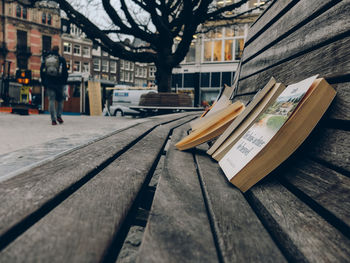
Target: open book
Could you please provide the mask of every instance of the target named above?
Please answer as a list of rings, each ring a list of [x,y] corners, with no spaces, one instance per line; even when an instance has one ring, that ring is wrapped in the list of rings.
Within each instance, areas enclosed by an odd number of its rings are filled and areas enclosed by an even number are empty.
[[[317,75],[294,84],[288,86],[278,97],[273,104],[260,114],[253,124],[221,159],[219,163],[229,181],[244,192],[272,171],[292,154],[297,149],[310,133],[318,122],[329,106],[336,94],[335,90],[323,79],[316,79]]]
[[[210,121],[209,118],[212,117],[219,112],[224,110],[227,107],[232,104],[232,101],[230,100],[230,96],[233,90],[233,87],[232,87],[225,85],[225,87],[220,93],[211,107],[204,112],[201,117],[198,118],[190,122],[190,126],[193,131],[197,129],[207,122]]]
[[[266,109],[279,95],[283,91],[285,87],[282,83],[276,83],[275,79],[272,77],[265,86],[265,87],[261,89],[247,105],[243,113],[233,121],[229,127],[225,131],[215,142],[207,152],[210,155],[216,160],[219,161],[237,141],[240,137],[253,123],[260,113]]]
[[[187,136],[177,143],[176,146],[179,150],[185,150],[191,148],[208,141],[222,134],[236,117],[244,110],[244,104],[238,101],[228,106],[224,109],[213,114],[207,117],[206,122],[202,123],[197,129],[193,131]]]

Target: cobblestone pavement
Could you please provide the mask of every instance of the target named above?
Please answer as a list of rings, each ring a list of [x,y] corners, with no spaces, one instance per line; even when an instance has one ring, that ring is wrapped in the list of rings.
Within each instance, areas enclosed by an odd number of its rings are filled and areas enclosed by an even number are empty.
[[[22,115],[0,113],[0,181],[5,180],[25,170],[85,145],[109,135],[119,130],[147,120],[139,118],[125,117],[83,116],[75,116],[63,115],[64,124],[60,125],[52,126],[49,115],[45,114],[24,116]]]

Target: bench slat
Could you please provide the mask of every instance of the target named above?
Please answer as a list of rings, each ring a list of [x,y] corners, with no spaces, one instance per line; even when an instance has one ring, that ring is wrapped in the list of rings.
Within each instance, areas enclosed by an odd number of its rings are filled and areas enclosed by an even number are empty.
[[[283,174],[283,180],[297,189],[342,221],[350,228],[350,178],[349,178],[326,167],[311,160],[300,160]]]
[[[336,229],[330,225],[321,217],[285,188],[274,180],[265,180],[264,182],[257,185],[251,189],[248,193],[252,203],[256,206],[257,212],[265,223],[271,233],[280,245],[288,259],[294,262],[347,262],[350,256],[350,241]]]
[[[268,24],[272,23],[276,16],[278,16],[283,10],[288,9],[289,11],[290,2],[292,1],[288,0],[280,0],[278,1],[274,1],[270,4],[274,6],[272,6],[261,16],[258,19],[249,30],[247,38],[245,42],[249,45],[250,40],[251,41],[252,37],[255,37],[260,35],[264,33],[264,31],[262,31],[266,26]],[[294,4],[298,2],[298,0],[295,0],[291,2]]]
[[[27,171],[0,184],[0,199],[2,200],[0,204],[0,236],[2,237],[7,231],[52,200],[75,184],[98,166],[129,145],[131,142],[156,125],[179,118],[186,115],[181,114],[179,115],[169,116],[166,120],[162,119],[158,119],[135,126],[120,132],[75,151],[69,153],[34,169]]]
[[[259,87],[260,87],[267,83],[271,76],[274,76],[277,80],[282,82],[286,85],[297,82],[310,76],[316,74],[320,74],[321,77],[326,77],[337,75],[339,76],[347,74],[350,70],[350,49],[348,48],[350,44],[350,37],[341,39],[323,47],[312,51],[306,54],[297,57],[278,65],[263,71],[258,74],[253,75],[248,78],[240,80],[238,88],[237,94],[253,92]],[[241,70],[245,70],[244,64]]]
[[[326,0],[328,1],[314,1],[301,1],[297,4],[275,24],[273,25],[262,35],[256,39],[244,50],[245,54],[244,60],[245,68],[241,73],[240,77],[243,78],[274,64],[306,50],[314,48],[318,45],[350,30],[350,11],[348,7],[350,0],[344,0],[337,4],[336,1]],[[331,1],[335,5],[323,12],[323,13],[289,35],[287,35],[283,38],[283,34],[287,33],[299,23],[309,17],[329,4]],[[276,40],[281,40],[273,45]],[[270,36],[267,39],[266,35]]]
[[[286,260],[263,226],[250,206],[240,191],[229,183],[217,164],[206,156],[200,154],[196,154],[200,175],[203,181],[203,187],[207,195],[209,211],[213,220],[219,245],[225,262],[285,262]]]
[[[333,165],[341,168],[349,172],[350,170],[350,132],[341,130],[333,129],[318,129],[313,133],[312,133],[307,143],[309,147],[307,147],[307,155],[313,158],[320,159],[329,163]]]
[[[267,46],[274,41],[276,36],[280,37],[285,28],[284,24],[277,24],[266,32],[269,36],[268,38],[262,35],[262,39],[257,39],[244,51],[248,53],[246,55],[243,67],[244,69],[241,73],[240,78],[244,78],[262,70],[266,68],[310,49],[316,49],[319,44],[324,43],[331,40],[339,35],[349,32],[350,28],[350,10],[346,7],[350,4],[350,0],[345,0],[329,9],[324,13],[275,44],[271,47]],[[299,18],[299,14],[300,10],[304,10],[305,17],[309,12],[309,7],[320,8],[319,3],[315,4],[314,1],[303,1],[298,4],[289,12],[292,17],[295,16]],[[255,57],[248,61],[246,60],[267,47],[267,49]],[[291,19],[286,17],[283,21],[287,24],[290,24]],[[304,8],[298,6],[299,5],[309,5]],[[290,30],[287,27],[286,31]]]
[[[175,149],[174,144],[186,135],[185,131],[189,129],[188,124],[175,130],[171,140],[172,142],[165,160],[165,167],[158,184],[150,214],[139,253],[138,258],[138,262],[218,262],[218,258],[213,238],[205,207],[203,198],[192,155],[190,152],[181,152]]]
[[[11,262],[15,261],[26,262],[46,261],[67,262],[97,262],[101,261],[114,236],[120,228],[125,218],[155,161],[166,141],[170,129],[183,123],[187,119],[183,119],[166,125],[159,126],[113,162],[47,215],[2,251],[0,257],[0,262]]]

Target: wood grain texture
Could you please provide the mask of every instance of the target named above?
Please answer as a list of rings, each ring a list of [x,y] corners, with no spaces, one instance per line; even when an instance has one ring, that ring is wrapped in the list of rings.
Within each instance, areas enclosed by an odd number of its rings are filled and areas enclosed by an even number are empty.
[[[174,144],[187,134],[185,132],[190,128],[187,125],[175,130],[172,139],[172,143],[166,156],[164,170],[158,184],[146,229],[138,257],[138,262],[218,262],[218,258],[202,195],[198,178],[192,156],[191,152],[182,152],[175,149]]]
[[[153,127],[166,121],[178,118],[185,115],[175,115],[172,117],[167,116],[166,119],[158,119],[135,126],[89,145],[76,151],[70,153],[26,172],[1,183],[0,186],[0,236],[2,235],[12,227],[40,208],[46,203],[81,179],[87,174],[118,152],[123,149],[131,142]]]
[[[248,78],[244,79],[239,82],[238,90],[237,94],[242,94],[255,91],[259,87],[267,83],[271,76],[275,77],[277,81],[288,85],[302,80],[313,75],[318,74],[322,77],[326,78],[330,75],[338,75],[340,76],[346,74],[350,71],[350,37],[347,37],[300,56],[273,67],[263,71],[258,74],[253,75]],[[242,69],[244,73],[245,68],[243,64]]]
[[[350,82],[335,84],[330,85],[337,91],[337,94],[331,106],[328,111],[329,111],[327,117],[329,118],[343,120],[350,120]]]
[[[265,180],[264,183],[257,185],[250,190],[248,194],[256,207],[257,211],[263,219],[270,232],[282,248],[290,262],[347,262],[350,256],[350,241],[321,217],[286,189],[274,180],[269,181]]]
[[[209,211],[213,220],[220,249],[225,262],[285,262],[286,260],[264,227],[261,223],[252,209],[240,191],[228,182],[217,163],[209,159],[209,157],[200,154],[196,154],[200,176],[203,181],[203,185],[207,196]]]
[[[306,195],[346,224],[350,228],[350,178],[347,177],[328,168],[310,160],[303,160],[299,160],[291,169],[287,169],[283,175],[283,179],[288,183],[304,193]]]
[[[347,171],[350,171],[350,132],[341,130],[333,129],[317,129],[310,137],[306,143],[305,147],[307,155],[313,158],[320,159],[335,166],[339,167]]]
[[[316,47],[320,44],[332,39],[339,35],[349,31],[350,29],[350,15],[349,0],[342,1],[294,32],[267,49],[252,59],[246,62],[250,58],[272,43],[284,33],[291,29],[295,24],[309,16],[315,11],[322,9],[324,4],[328,4],[329,1],[317,1],[317,5],[314,1],[301,1],[296,5],[281,19],[280,23],[275,24],[271,27],[262,35],[253,42],[244,52],[246,52],[242,68],[243,68],[240,77],[244,78],[279,62],[287,59],[299,53]]]
[[[12,243],[0,253],[0,262],[8,262],[100,262],[113,237],[117,232],[133,203],[167,138],[170,129],[183,123],[185,119],[165,125],[159,126],[108,166],[52,211]]]
[[[266,11],[265,14],[258,19],[249,30],[246,41],[247,42],[249,47],[249,41],[250,43],[252,37],[255,37],[255,35],[263,33],[262,29],[276,17],[282,11],[289,5],[291,1],[289,0],[278,0],[280,1],[276,1],[272,2],[273,6]],[[293,1],[294,3],[299,2],[297,1]]]

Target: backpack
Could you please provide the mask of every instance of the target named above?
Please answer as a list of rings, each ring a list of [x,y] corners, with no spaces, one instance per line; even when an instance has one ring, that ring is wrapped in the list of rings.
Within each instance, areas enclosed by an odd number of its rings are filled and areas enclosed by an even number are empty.
[[[62,65],[60,65],[59,56],[54,54],[50,54],[46,56],[44,64],[45,67],[44,68],[47,75],[53,77],[60,77],[62,73]]]

